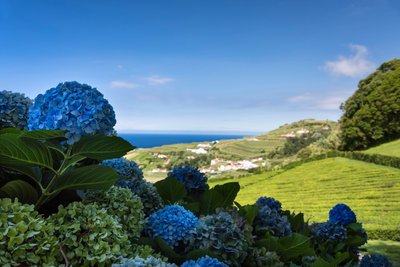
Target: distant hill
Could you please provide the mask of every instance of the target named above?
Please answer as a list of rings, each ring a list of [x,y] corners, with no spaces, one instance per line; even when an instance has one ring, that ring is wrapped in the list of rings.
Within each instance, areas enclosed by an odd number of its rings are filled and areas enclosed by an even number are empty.
[[[373,154],[379,154],[389,156],[399,157],[400,159],[400,139],[398,140],[386,143],[383,144],[369,149],[365,151],[364,152],[364,153]]]
[[[304,213],[312,221],[323,221],[327,220],[329,209],[337,203],[346,203],[353,209],[373,239],[379,238],[400,240],[400,169],[382,166],[344,158],[330,158],[321,160],[310,162],[289,170],[277,170],[233,180],[240,182],[241,188],[237,199],[241,204],[254,203],[258,197],[263,195],[273,197],[281,201],[285,209],[293,210]],[[210,185],[232,181],[228,179],[215,179],[210,181]]]
[[[309,119],[283,125],[277,129],[261,135],[239,139],[185,144],[179,144],[169,145],[147,149],[137,149],[128,153],[126,157],[135,161],[140,165],[144,172],[146,179],[154,181],[165,177],[167,172],[175,166],[182,164],[196,165],[210,176],[238,176],[248,174],[248,170],[253,170],[257,168],[265,168],[275,166],[285,162],[289,162],[297,158],[296,151],[291,155],[277,156],[276,152],[285,147],[289,140],[301,140],[304,136],[306,140],[309,135],[320,141],[334,131],[337,127],[337,123],[330,121],[325,121]],[[304,147],[310,146],[307,142]]]

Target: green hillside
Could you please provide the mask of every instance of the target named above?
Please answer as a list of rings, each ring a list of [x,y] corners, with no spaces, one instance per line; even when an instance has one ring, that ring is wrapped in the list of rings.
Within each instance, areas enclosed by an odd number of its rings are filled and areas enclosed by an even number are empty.
[[[174,166],[185,163],[197,166],[202,169],[209,169],[209,176],[238,176],[248,174],[247,172],[239,169],[235,169],[221,173],[218,169],[222,166],[237,166],[239,161],[250,161],[259,167],[268,167],[296,159],[295,156],[275,159],[268,159],[269,153],[283,146],[286,142],[288,136],[301,136],[303,132],[322,133],[320,132],[330,133],[338,125],[334,122],[308,119],[284,125],[272,131],[258,136],[246,137],[242,139],[226,140],[221,140],[217,142],[209,142],[167,145],[148,149],[136,149],[127,154],[126,158],[136,161],[143,170],[146,178],[151,181],[156,181],[165,177],[165,174]],[[204,149],[206,153],[200,154],[193,151],[200,148]],[[211,164],[212,159],[217,159],[219,163]]]
[[[313,221],[323,221],[327,219],[328,211],[337,203],[346,203],[353,208],[367,230],[381,233],[385,230],[394,231],[399,230],[400,220],[400,170],[393,168],[342,158],[330,158],[308,163],[286,171],[278,171],[249,176],[236,180],[240,182],[242,188],[238,197],[239,202],[245,204],[254,202],[258,196],[265,195],[273,197],[281,201],[285,209],[300,211]],[[210,180],[211,185],[228,181]]]
[[[383,144],[369,149],[363,152],[370,154],[380,154],[388,156],[391,156],[400,157],[400,139],[398,140],[386,143]]]

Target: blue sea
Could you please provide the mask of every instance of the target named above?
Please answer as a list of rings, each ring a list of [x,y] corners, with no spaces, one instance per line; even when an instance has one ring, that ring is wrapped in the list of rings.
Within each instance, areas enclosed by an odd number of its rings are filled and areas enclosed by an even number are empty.
[[[218,140],[233,139],[237,139],[242,138],[247,135],[238,135],[228,134],[224,135],[218,134],[172,134],[150,133],[137,133],[133,134],[123,133],[118,134],[118,135],[128,141],[133,145],[138,148],[150,148],[165,145],[181,143],[204,142],[209,142]]]

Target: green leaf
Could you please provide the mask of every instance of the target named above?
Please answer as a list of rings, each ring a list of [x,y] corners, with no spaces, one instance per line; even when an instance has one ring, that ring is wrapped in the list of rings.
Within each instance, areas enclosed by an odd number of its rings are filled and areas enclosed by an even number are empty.
[[[315,262],[312,263],[311,267],[336,267],[335,263],[331,263],[326,261],[323,259],[319,257],[318,257]]]
[[[7,168],[25,175],[30,178],[35,182],[39,184],[40,184],[42,178],[42,174],[39,167],[20,166],[8,165]]]
[[[27,131],[22,133],[21,137],[29,138],[31,139],[46,140],[60,138],[65,138],[65,131],[59,130],[36,130],[34,131]]]
[[[279,245],[278,238],[270,236],[268,237],[257,241],[255,245],[258,247],[262,247],[266,248],[267,251],[275,251],[279,254],[283,249],[283,248],[280,243]]]
[[[200,213],[204,215],[215,213],[217,207],[222,207],[222,203],[224,203],[224,198],[218,191],[211,189],[202,194],[200,201]]]
[[[184,261],[184,257],[174,251],[173,248],[168,245],[162,238],[156,236],[155,241],[159,249],[162,253],[164,255],[171,261],[180,263]]]
[[[0,131],[0,135],[3,134],[9,133],[14,134],[21,134],[23,131],[16,128],[4,128],[6,129],[1,129]]]
[[[110,167],[106,166],[95,165],[86,166],[74,169],[60,176],[53,178],[56,179],[49,190],[50,194],[54,194],[66,189],[108,189],[112,185],[113,185],[118,178],[118,174]]]
[[[48,149],[44,144],[39,141],[33,140],[24,140],[18,137],[18,135],[8,133],[0,135],[0,165],[6,167],[10,165],[15,166],[40,166],[45,167],[51,169],[53,168],[53,162],[50,151]]]
[[[235,199],[237,195],[240,190],[240,186],[238,182],[230,182],[222,185],[217,185],[211,190],[215,190],[219,193],[224,197],[224,201],[220,204],[222,208],[223,207],[227,207],[232,206]]]
[[[94,136],[90,136],[82,137],[77,143],[73,144],[72,149],[72,155],[78,155],[93,159],[99,160],[103,160],[122,157],[128,152],[134,149],[134,148],[130,143],[123,139],[115,136],[96,135]]]
[[[246,206],[241,206],[239,209],[239,214],[247,220],[248,224],[252,225],[254,220],[257,215],[258,211],[258,208],[254,205],[244,205]]]
[[[7,183],[3,186],[0,189],[0,198],[9,198],[13,199],[16,198],[22,203],[32,204],[36,202],[38,198],[38,194],[36,190],[28,183],[22,180],[14,180]]]
[[[281,256],[286,260],[293,259],[299,256],[311,256],[315,255],[315,253],[311,246],[311,242],[309,237],[296,233],[294,233],[290,236],[284,237],[279,240],[280,245],[285,248]]]
[[[185,197],[187,193],[184,185],[175,178],[171,177],[168,177],[163,180],[156,182],[154,185],[164,202],[168,204],[172,204],[177,202],[181,200]]]
[[[304,223],[304,214],[302,213],[297,213],[299,214],[287,216],[289,221],[291,225],[291,229],[294,231],[298,231],[303,227]]]

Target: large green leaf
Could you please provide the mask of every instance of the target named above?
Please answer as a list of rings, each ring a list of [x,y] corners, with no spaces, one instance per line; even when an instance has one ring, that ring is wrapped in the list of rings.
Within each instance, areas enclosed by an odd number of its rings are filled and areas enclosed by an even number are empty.
[[[24,140],[14,134],[7,133],[0,135],[0,165],[6,167],[9,165],[16,166],[40,166],[45,167],[51,169],[53,168],[53,162],[51,154],[47,147],[42,142],[34,140]]]
[[[240,190],[240,186],[238,182],[230,182],[221,185],[217,185],[211,190],[215,190],[222,195],[224,199],[222,203],[220,203],[220,206],[223,207],[227,207],[232,206],[235,199],[237,195]]]
[[[123,139],[115,136],[96,135],[94,136],[89,136],[83,137],[76,143],[72,147],[72,155],[80,155],[89,158],[99,160],[104,160],[114,158],[118,158],[124,156],[128,152],[134,149],[134,148],[130,143]]]
[[[309,237],[296,233],[294,233],[290,236],[284,237],[279,240],[280,245],[284,248],[284,249],[281,256],[286,260],[293,259],[299,256],[312,256],[316,254],[311,246],[311,242]]]
[[[27,138],[43,140],[46,140],[60,138],[65,138],[65,131],[59,130],[36,130],[34,131],[27,131],[23,132],[21,136]]]
[[[184,185],[175,178],[173,177],[168,177],[163,180],[159,181],[154,184],[157,189],[157,190],[164,202],[168,204],[172,204],[177,202],[181,200],[185,197],[187,193]]]
[[[9,198],[13,199],[16,198],[22,203],[33,204],[37,201],[38,197],[38,194],[36,190],[28,183],[22,180],[14,180],[7,183],[3,186],[0,189],[0,198]]]
[[[66,189],[108,189],[112,185],[113,185],[118,178],[118,174],[110,167],[106,166],[95,165],[86,166],[74,169],[60,176],[53,178],[56,179],[49,189],[49,194],[54,194]]]
[[[252,225],[254,220],[257,215],[258,211],[258,207],[257,207],[254,205],[244,205],[246,206],[241,206],[239,209],[239,213],[242,217],[246,219],[248,224],[251,225]]]
[[[224,198],[218,191],[211,189],[202,194],[200,201],[200,213],[204,215],[215,213],[217,207],[222,207],[222,203],[224,203]]]

